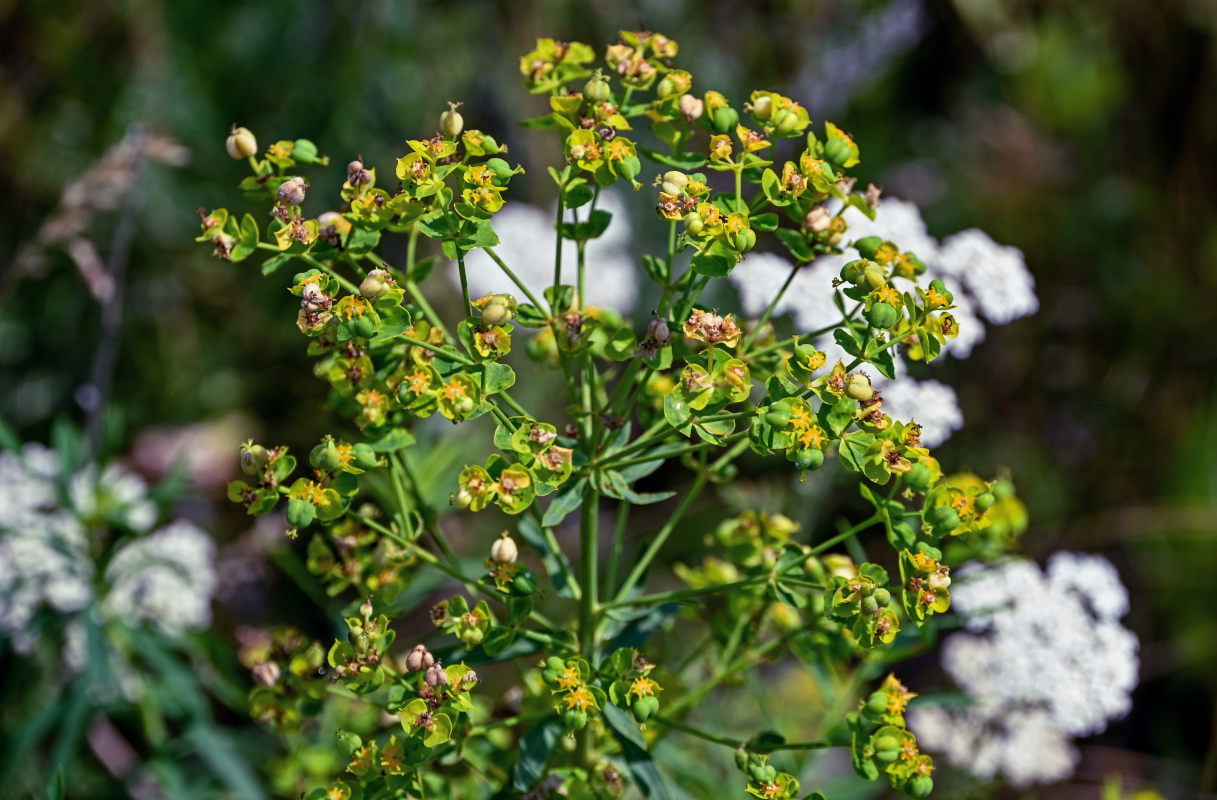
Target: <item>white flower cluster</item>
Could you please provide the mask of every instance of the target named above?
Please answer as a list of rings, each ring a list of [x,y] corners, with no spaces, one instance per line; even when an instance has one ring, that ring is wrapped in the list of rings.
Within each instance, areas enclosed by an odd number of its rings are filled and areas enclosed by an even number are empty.
[[[874,235],[895,243],[902,251],[911,251],[927,264],[927,273],[917,279],[921,286],[940,278],[956,300],[951,313],[959,323],[959,336],[946,342],[942,351],[958,358],[966,358],[986,334],[981,315],[996,325],[1034,313],[1038,307],[1033,280],[1018,249],[999,245],[975,228],[950,236],[941,243],[931,236],[916,205],[887,197],[879,204],[874,222],[852,207],[844,213],[852,240]],[[944,442],[963,422],[954,389],[934,381],[921,382],[898,373],[897,380],[888,384],[882,376],[870,375],[885,398],[884,410],[896,419],[918,421],[923,427],[923,442],[931,448]],[[840,323],[842,316],[834,301],[834,283],[845,264],[858,256],[854,251],[821,257],[799,271],[774,309],[773,316],[790,314],[798,331],[813,332]],[[758,317],[775,297],[793,268],[792,262],[770,252],[747,255],[729,277],[739,292],[744,313]],[[826,353],[829,365],[853,360],[827,333],[815,338],[815,345]]]
[[[985,568],[973,564],[961,569],[953,586],[952,604],[967,631],[949,636],[942,649],[942,664],[972,701],[964,707],[914,706],[909,715],[910,727],[927,750],[942,752],[950,762],[985,780],[1000,775],[1018,787],[1068,777],[1078,760],[1070,739],[1103,731],[1109,722],[1128,713],[1138,676],[1137,638],[1118,622],[1128,609],[1128,596],[1113,565],[1100,556],[1063,552],[1053,555],[1044,573],[1032,562],[1017,558]]]
[[[0,453],[0,506],[5,510],[0,522],[0,635],[9,637],[18,652],[28,652],[37,641],[35,615],[44,606],[62,614],[74,614],[94,606],[97,621],[117,620],[151,623],[170,635],[209,625],[211,601],[215,591],[214,544],[208,535],[190,522],[179,520],[146,535],[130,537],[119,543],[98,584],[94,547],[86,521],[105,519],[118,522],[138,532],[151,528],[156,519],[155,505],[147,498],[147,488],[141,478],[114,464],[99,472],[91,465],[71,477],[65,505],[56,486],[60,463],[54,451],[31,443],[20,454]]]
[[[631,234],[623,199],[617,192],[601,190],[596,207],[613,215],[612,222],[602,236],[589,241],[585,248],[585,292],[589,304],[625,312],[632,310],[638,298],[638,269],[628,250]],[[519,279],[540,299],[542,292],[553,284],[554,271],[556,207],[550,211],[520,202],[509,202],[495,216],[495,229],[501,242],[493,249]],[[512,294],[519,302],[526,302],[515,285],[483,250],[475,249],[466,254],[465,263],[470,292],[474,298],[491,292]],[[577,267],[577,248],[573,241],[563,240],[562,283],[576,285]],[[459,286],[459,274],[454,261],[449,266],[449,279],[454,286]],[[582,219],[586,219],[588,210],[587,205],[579,210]]]

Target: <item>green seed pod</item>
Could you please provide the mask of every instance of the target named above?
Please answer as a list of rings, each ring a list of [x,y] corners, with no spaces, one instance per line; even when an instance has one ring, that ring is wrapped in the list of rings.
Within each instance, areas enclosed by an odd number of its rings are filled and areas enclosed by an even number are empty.
[[[776,779],[777,771],[775,767],[769,764],[765,764],[759,769],[761,776],[760,781],[764,783],[771,783]]]
[[[510,586],[511,593],[517,595],[523,596],[532,594],[536,589],[536,583],[531,573],[526,571],[516,575]]]
[[[817,448],[807,448],[798,452],[793,461],[795,468],[801,471],[811,471],[819,469],[824,464],[824,455],[822,451]]]
[[[612,94],[609,82],[598,73],[585,84],[583,94],[586,99],[594,103],[601,103],[609,100]]]
[[[470,626],[463,629],[459,634],[459,638],[470,648],[476,646],[482,642],[485,634],[480,628],[474,626]]]
[[[637,699],[632,706],[633,713],[638,721],[643,722],[658,711],[658,698],[652,695],[646,695]]]
[[[982,492],[976,496],[974,503],[977,510],[983,513],[993,506],[996,500],[995,496],[990,492]]]
[[[576,710],[569,710],[563,714],[563,721],[566,728],[571,731],[578,731],[583,729],[587,724],[587,713]]]
[[[999,479],[993,487],[992,492],[996,500],[1007,500],[1012,499],[1015,495],[1015,487],[1011,481],[1004,479]]]
[[[451,104],[450,109],[442,113],[440,119],[440,130],[446,136],[452,138],[459,136],[463,129],[463,118],[456,110],[456,104]]]
[[[734,756],[737,768],[741,771],[746,771],[748,764],[748,755],[747,751],[741,750],[736,750]]]
[[[713,127],[716,133],[721,134],[726,134],[734,131],[739,122],[738,113],[733,109],[729,107],[723,107],[714,111],[712,117]]]
[[[862,612],[863,612],[869,615],[873,615],[878,612],[879,604],[872,594],[871,596],[862,597],[860,605]]]
[[[844,389],[845,395],[857,401],[864,402],[871,400],[876,393],[868,376],[860,372],[849,374],[846,380]]]
[[[251,442],[247,442],[241,446],[240,455],[240,464],[243,473],[250,476],[259,475],[265,468],[269,460],[269,453],[265,447]]]
[[[945,506],[941,508],[946,511],[938,516],[938,522],[933,525],[936,531],[949,532],[953,530],[959,526],[960,522],[959,516],[955,510]]]
[[[555,656],[551,656],[546,659],[545,664],[546,668],[554,671],[560,674],[565,670],[565,662],[561,659]]]
[[[367,275],[359,286],[360,294],[369,301],[375,302],[388,293],[391,276],[385,269],[373,269]]]
[[[474,411],[476,405],[472,397],[465,395],[455,402],[454,407],[457,414],[462,417],[466,417]]]
[[[753,104],[753,113],[758,119],[767,120],[772,116],[773,110],[771,97],[767,95],[761,95]]]
[[[891,597],[890,591],[888,589],[880,587],[875,590],[873,596],[879,607],[885,607],[890,603]]]
[[[258,149],[256,138],[248,128],[234,126],[225,144],[228,154],[234,159],[238,160],[248,158],[256,154]]]
[[[376,325],[373,319],[369,316],[361,316],[354,319],[352,323],[354,331],[358,336],[366,339],[370,339],[374,337],[376,333]]]
[[[293,498],[289,500],[286,514],[288,523],[294,527],[299,528],[307,527],[314,519],[316,515],[316,509],[312,504],[305,500],[298,498]]]
[[[756,235],[754,231],[750,229],[743,229],[736,234],[736,248],[742,252],[747,252],[754,248],[756,243]]]
[[[929,796],[933,790],[933,780],[930,776],[924,775],[915,775],[907,783],[905,789],[910,796],[919,800]]]
[[[862,282],[868,289],[872,290],[877,289],[887,284],[885,273],[882,268],[877,264],[871,261],[864,269],[861,276]]]
[[[353,446],[353,458],[355,465],[362,469],[374,469],[380,465],[380,461],[379,457],[369,444],[364,443],[360,443]]]
[[[825,159],[834,165],[840,167],[850,158],[851,154],[850,148],[844,139],[839,137],[834,137],[829,139],[824,145],[824,155]]]
[[[873,716],[879,716],[885,713],[888,705],[889,699],[887,693],[881,690],[877,690],[869,695],[864,708],[867,713]]]
[[[494,175],[497,183],[503,184],[508,183],[515,172],[504,159],[496,157],[486,161],[486,166]]]
[[[875,302],[866,313],[867,320],[874,328],[887,329],[893,327],[898,321],[900,317],[896,309],[886,302]]]
[[[339,469],[341,464],[339,454],[335,444],[332,439],[315,446],[310,454],[310,463],[316,468],[325,472],[335,472]]]
[[[894,737],[888,736],[883,736],[874,741],[875,756],[878,761],[885,763],[891,763],[897,760],[900,752],[898,740]]]
[[[847,263],[841,270],[840,275],[841,279],[851,283],[858,284],[863,270],[869,262],[865,259],[856,259]]]
[[[683,191],[688,185],[688,177],[682,172],[676,170],[672,170],[665,173],[662,177],[662,182],[665,186],[670,185],[676,189],[676,191],[667,193],[671,194],[677,194]]]
[[[872,235],[861,238],[855,241],[853,246],[864,259],[873,259],[877,254],[885,241],[879,236]]]
[[[790,422],[792,410],[789,403],[783,400],[775,403],[770,406],[768,412],[765,416],[766,423],[775,428],[783,428]]]
[[[671,76],[665,76],[658,84],[656,88],[656,93],[659,98],[667,98],[676,94],[679,90],[677,83]]]
[[[686,232],[695,236],[701,233],[704,229],[704,223],[701,217],[695,212],[690,212],[684,216],[682,221],[684,225]]]
[[[953,303],[953,295],[946,287],[943,281],[939,279],[935,279],[929,283],[930,288],[935,290],[947,298],[948,303]]]
[[[924,464],[918,463],[914,463],[911,468],[904,476],[904,480],[905,484],[916,491],[921,492],[927,491],[930,485],[932,476],[930,471]]]
[[[780,108],[772,115],[771,124],[778,135],[785,135],[794,131],[798,124],[798,119],[796,114],[788,108]]]
[[[630,158],[626,158],[617,165],[617,170],[620,175],[629,180],[633,180],[637,175],[639,168],[638,162],[634,159]]]

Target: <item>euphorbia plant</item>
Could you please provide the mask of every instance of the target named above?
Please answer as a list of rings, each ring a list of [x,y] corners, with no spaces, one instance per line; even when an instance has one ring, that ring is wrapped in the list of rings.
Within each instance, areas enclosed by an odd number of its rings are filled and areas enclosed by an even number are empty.
[[[265,236],[253,214],[204,213],[202,240],[235,262],[267,250],[263,274],[297,266],[288,289],[301,300],[296,322],[337,409],[359,434],[324,438],[301,465],[285,448],[246,443],[230,497],[256,516],[284,506],[293,534],[312,527],[307,563],[332,593],[352,596],[347,638],[326,647],[285,631],[246,656],[260,684],[251,700],[256,715],[291,730],[322,710],[328,693],[353,694],[401,720],[363,736],[341,732],[350,765],[309,797],[469,797],[511,792],[578,797],[617,796],[630,782],[645,796],[668,795],[650,751],[657,738],[676,731],[731,748],[749,794],[765,798],[797,798],[799,782],[769,762],[774,751],[848,747],[856,772],[922,798],[931,792],[933,767],[903,723],[910,692],[893,676],[859,699],[862,680],[881,676],[895,646],[949,606],[949,568],[942,554],[1000,550],[1008,540],[1009,483],[945,476],[911,420],[891,419],[865,370],[893,377],[900,357],[931,362],[956,331],[951,295],[941,283],[918,284],[925,265],[895,242],[851,238],[843,211],[852,207],[873,218],[879,191],[854,191],[859,146],[832,122],[817,129],[799,103],[774,92],[756,91],[737,109],[720,92],[693,93],[693,77],[675,66],[676,42],[658,33],[623,32],[598,69],[590,46],[544,39],[519,62],[528,90],[548,96],[551,113],[525,123],[553,141],[556,210],[552,285],[528,287],[496,251],[495,219],[520,168],[490,134],[468,128],[456,104],[443,113],[435,136],[409,141],[390,178],[356,159],[333,209],[313,216],[303,208],[316,202],[299,170],[329,163],[308,140],[276,141],[260,159],[252,132],[235,128],[226,149],[254,170],[240,185],[248,199],[272,206]],[[747,450],[786,461],[792,474],[832,467],[854,473],[870,513],[824,542],[805,542],[790,519],[757,511],[726,520],[708,540],[717,550],[700,565],[676,570],[688,588],[646,593],[648,570],[708,483],[730,482]],[[832,670],[856,668],[823,741],[789,742],[776,732],[703,731],[685,717],[719,685],[787,651]],[[795,260],[791,276],[822,254],[856,251],[834,290],[839,317],[818,330],[779,334],[769,319],[782,294],[757,321],[702,305],[703,293],[757,246],[786,248]],[[484,570],[465,571],[422,498],[404,456],[417,420],[437,413],[484,441],[489,456],[451,476],[452,503],[463,513],[501,513],[541,558],[542,576],[520,562],[517,543],[507,531],[488,544]],[[653,193],[667,250],[641,258],[640,270],[659,287],[659,303],[638,321],[601,312],[586,291],[587,245],[613,221],[597,204],[602,188],[619,184]],[[689,489],[641,552],[625,559],[629,507],[666,501],[675,493],[638,491],[635,482],[662,469],[691,471]],[[670,663],[653,663],[646,649],[655,614],[690,604],[713,605],[706,638]],[[464,588],[430,610],[437,632],[396,629],[386,612],[418,570],[440,570]],[[504,359],[523,337],[534,360],[550,368],[566,408],[535,413],[511,396],[516,374]],[[461,317],[441,319],[422,288],[436,260],[417,256],[424,239],[436,241],[461,278]],[[525,665],[514,712],[494,717],[475,673],[501,661]],[[480,247],[501,267],[503,291],[471,298],[465,280],[465,255]],[[881,529],[891,550],[860,563],[829,551],[873,528]],[[828,331],[851,357],[833,364],[810,341]],[[564,553],[555,531],[578,513],[579,551]],[[392,264],[377,252],[391,235],[407,238],[405,261]],[[601,530],[601,510],[616,505],[615,531]],[[575,263],[563,260],[563,239],[575,242]]]

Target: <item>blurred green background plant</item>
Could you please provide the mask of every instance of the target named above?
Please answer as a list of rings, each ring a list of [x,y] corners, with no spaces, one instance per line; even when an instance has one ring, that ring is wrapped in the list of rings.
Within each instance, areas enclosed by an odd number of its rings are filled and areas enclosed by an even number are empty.
[[[524,165],[547,163],[555,143],[514,124],[548,110],[520,86],[517,59],[543,34],[598,43],[640,23],[678,39],[685,66],[737,96],[760,85],[805,101],[814,120],[832,119],[865,143],[861,175],[921,207],[933,235],[975,226],[1022,250],[1036,279],[1040,314],[991,332],[970,360],[941,366],[968,420],[938,455],[986,474],[1008,467],[1032,513],[1023,548],[1033,558],[1064,548],[1104,553],[1116,563],[1133,598],[1130,623],[1142,640],[1141,682],[1129,717],[1085,744],[1076,782],[1095,787],[1112,772],[1165,787],[1217,790],[1217,398],[1213,366],[1217,358],[1217,192],[1217,6],[1209,0],[1077,0],[1067,3],[1009,0],[530,2],[174,2],[0,3],[0,301],[0,414],[22,440],[48,441],[57,419],[94,431],[103,455],[122,454],[147,477],[164,478],[180,456],[195,479],[182,501],[245,573],[222,587],[205,645],[231,661],[237,626],[309,620],[299,601],[314,593],[299,552],[220,502],[238,441],[254,434],[305,452],[333,422],[317,414],[327,390],[305,367],[291,296],[247,267],[214,260],[196,243],[196,208],[223,205],[246,168],[221,156],[230,124],[248,125],[263,141],[306,136],[341,163],[356,155],[387,168],[409,137],[431,132],[447,100],[460,100],[469,123],[496,135]],[[29,673],[6,647],[0,667],[0,737],[8,741],[30,721]],[[798,508],[788,479],[757,473],[748,484],[778,511]],[[221,711],[218,719],[231,734],[251,738],[251,762],[275,751],[238,712]],[[9,770],[23,790],[42,787],[53,744]],[[549,203],[542,170],[513,183],[514,198]],[[73,769],[103,775],[95,753],[82,743]],[[102,776],[86,796],[125,796],[126,789]],[[650,194],[630,198],[637,220],[647,219]],[[696,548],[705,519],[691,517],[687,541]],[[437,480],[428,492],[441,507],[450,488]],[[662,235],[663,227],[634,224],[637,237]],[[335,194],[342,177],[332,169],[322,191]],[[128,148],[89,172],[125,136]],[[144,749],[137,718],[126,736]],[[126,279],[106,294],[119,266]]]

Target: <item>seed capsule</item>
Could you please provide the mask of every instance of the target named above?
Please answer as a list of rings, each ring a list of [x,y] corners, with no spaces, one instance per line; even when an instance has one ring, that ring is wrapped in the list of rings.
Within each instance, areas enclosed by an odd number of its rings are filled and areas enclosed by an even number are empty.
[[[280,202],[289,205],[297,206],[303,203],[309,184],[300,177],[293,177],[280,185],[277,193],[277,197]]]
[[[685,118],[687,122],[692,122],[701,117],[705,108],[704,101],[690,94],[684,94],[679,101],[679,107],[682,114]]]
[[[875,328],[886,329],[890,328],[896,324],[899,319],[899,315],[895,308],[886,302],[877,302],[872,304],[871,309],[866,312],[866,316],[869,323]]]
[[[463,118],[456,109],[458,104],[450,104],[450,109],[441,114],[440,123],[440,130],[446,136],[452,138],[459,136],[463,129]]]
[[[424,678],[425,683],[432,687],[442,686],[448,684],[448,677],[442,666],[438,661],[427,668]]]
[[[994,494],[989,492],[982,492],[976,496],[974,503],[977,510],[983,513],[993,506],[996,500]]]
[[[406,666],[407,670],[416,672],[430,668],[434,663],[434,657],[425,646],[420,644],[415,647],[407,656],[406,661]]]
[[[234,126],[226,141],[226,150],[231,157],[238,160],[250,157],[257,153],[257,143],[255,135],[247,128]]]
[[[505,533],[496,539],[491,547],[490,556],[491,560],[501,564],[514,563],[518,557],[518,547],[512,538]]]
[[[875,396],[875,391],[869,378],[864,372],[851,373],[847,378],[844,389],[845,394],[849,397],[860,402],[865,402],[870,400]]]
[[[384,269],[372,269],[361,283],[359,288],[362,296],[370,301],[374,302],[387,294],[389,290],[390,274]]]

